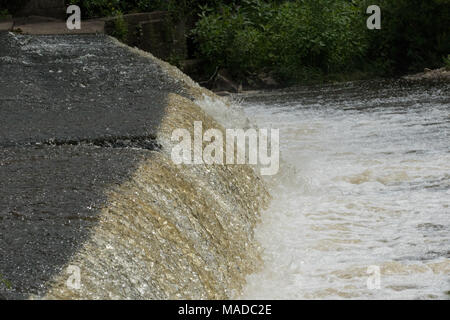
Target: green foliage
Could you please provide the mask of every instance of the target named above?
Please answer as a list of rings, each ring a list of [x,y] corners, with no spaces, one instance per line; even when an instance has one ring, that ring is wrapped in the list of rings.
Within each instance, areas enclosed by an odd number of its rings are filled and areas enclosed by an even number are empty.
[[[446,70],[450,71],[450,54],[448,55],[446,56],[448,57],[444,57],[444,66],[446,69]]]
[[[158,10],[170,11],[180,16],[193,15],[197,13],[200,9],[199,8],[208,4],[215,6],[226,1],[212,0],[129,0],[125,1],[121,0],[66,0],[66,5],[74,4],[80,6],[83,17],[88,18],[109,16],[113,15],[114,11],[119,11],[124,13],[143,12],[148,12]]]
[[[114,21],[114,28],[111,34],[113,36],[119,40],[123,42],[127,41],[128,32],[128,27],[127,23],[124,18],[122,13],[119,11],[113,11],[113,15],[117,17]]]
[[[0,18],[3,18],[8,16],[9,15],[9,11],[6,9],[1,9],[0,7]]]
[[[11,289],[12,288],[12,284],[11,283],[8,279],[4,278],[2,274],[0,272],[0,284],[4,284],[4,285],[7,289]]]
[[[13,0],[15,1],[7,0],[0,0],[0,9],[4,9],[3,10],[7,9],[9,13],[14,13],[19,9],[23,7],[28,1],[29,0]]]
[[[275,72],[284,81],[307,79],[321,73],[335,71],[346,71],[354,67],[364,56],[367,46],[363,24],[364,20],[359,7],[347,1],[329,0],[309,0],[278,3],[256,0],[246,0],[237,5],[224,5],[214,12],[206,8],[202,13],[194,31],[194,35],[198,44],[200,55],[216,66],[226,68],[235,76],[243,76],[263,70]]]
[[[382,14],[381,29],[370,33],[370,53],[368,59],[376,61],[381,72],[385,74],[396,74],[423,70],[424,67],[432,68],[439,67],[442,62],[442,56],[450,53],[450,0],[379,0],[379,4]]]
[[[201,14],[201,18],[194,29],[193,34],[198,44],[200,54],[204,57],[211,63],[220,67],[224,67],[229,68],[231,72],[238,76],[255,69],[260,66],[265,57],[265,47],[262,29],[263,25],[258,25],[257,21],[252,21],[243,10],[229,6],[222,6],[219,13],[208,14],[208,8]]]
[[[71,4],[78,5],[81,9],[82,14],[84,18],[103,17],[109,16],[113,16],[117,12],[127,13],[134,12],[151,11],[160,9],[164,10],[167,9],[167,1],[161,0],[130,0],[126,1],[120,0],[66,0],[66,4],[69,5]]]
[[[173,53],[167,58],[167,62],[176,67],[181,68],[183,59],[183,56],[178,55],[180,54]]]
[[[168,10],[176,17],[194,17],[197,23],[190,36],[194,41],[198,56],[206,61],[205,72],[213,71],[219,68],[225,68],[235,77],[245,77],[261,72],[269,72],[288,82],[320,78],[325,74],[352,73],[359,70],[371,70],[383,75],[393,75],[421,70],[425,67],[434,68],[442,65],[442,57],[450,53],[450,0],[379,0],[375,3],[381,7],[381,30],[368,30],[365,24],[368,17],[365,9],[374,2],[366,0],[179,0],[67,0],[68,3],[80,5],[84,17],[109,16],[122,12],[126,13],[159,10]],[[119,39],[126,36],[126,27],[119,18],[116,28]],[[0,0],[0,4],[11,1]]]
[[[344,71],[349,71],[355,68],[362,59],[365,54],[367,47],[366,33],[362,22],[363,20],[359,8],[348,1],[308,0],[304,1],[290,2],[281,5],[274,19],[268,26],[268,42],[270,46],[269,55],[273,57],[271,62],[281,76],[287,80],[307,80],[309,74],[315,74]]]
[[[121,10],[121,0],[67,0],[66,3],[68,5],[78,5],[81,9],[81,13],[83,18],[99,17],[112,16],[114,12]]]

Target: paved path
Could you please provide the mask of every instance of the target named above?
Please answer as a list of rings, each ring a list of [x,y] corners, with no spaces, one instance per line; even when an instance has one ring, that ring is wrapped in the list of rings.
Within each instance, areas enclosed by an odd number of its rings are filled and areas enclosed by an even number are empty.
[[[13,20],[0,22],[0,31],[13,31],[24,34],[33,35],[51,35],[74,34],[101,34],[105,33],[105,19],[101,19],[85,20],[81,22],[81,28],[79,29],[71,30],[67,28],[66,21],[46,17],[30,16],[32,17],[16,18]]]

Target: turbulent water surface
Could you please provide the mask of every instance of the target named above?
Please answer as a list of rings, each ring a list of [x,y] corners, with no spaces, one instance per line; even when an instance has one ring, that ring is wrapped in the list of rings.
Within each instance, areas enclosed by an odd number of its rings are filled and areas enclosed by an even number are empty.
[[[280,142],[283,161],[279,175],[271,182],[274,199],[269,210],[265,212],[256,236],[264,248],[264,266],[260,272],[249,276],[243,298],[312,298],[410,298],[414,299],[449,298],[450,282],[450,94],[449,84],[409,84],[399,81],[371,81],[304,88],[294,90],[242,95],[244,110],[248,117],[255,120],[258,126],[280,128]],[[376,281],[378,267],[380,271],[379,290]]]

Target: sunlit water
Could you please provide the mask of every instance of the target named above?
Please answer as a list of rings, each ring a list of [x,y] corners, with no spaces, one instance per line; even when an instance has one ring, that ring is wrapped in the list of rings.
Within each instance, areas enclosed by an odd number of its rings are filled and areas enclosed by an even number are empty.
[[[243,95],[241,104],[247,116],[255,121],[260,128],[279,128],[282,159],[280,173],[271,181],[274,200],[263,216],[256,236],[264,250],[264,264],[260,272],[250,276],[242,298],[269,299],[320,299],[324,298],[403,299],[448,299],[450,287],[450,94],[449,84],[423,85],[409,85],[397,81],[352,83],[304,88],[295,90]],[[377,288],[377,267],[381,271]]]

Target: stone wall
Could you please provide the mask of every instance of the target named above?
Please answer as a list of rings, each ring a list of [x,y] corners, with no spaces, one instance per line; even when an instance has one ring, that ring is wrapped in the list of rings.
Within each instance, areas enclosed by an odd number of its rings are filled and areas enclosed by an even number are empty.
[[[153,11],[155,12],[131,14],[124,15],[123,18],[127,25],[128,31],[125,42],[132,47],[137,47],[143,50],[150,52],[157,57],[167,61],[173,59],[186,59],[187,55],[186,26],[186,22],[182,20],[173,19],[168,12],[160,11]],[[117,17],[112,18],[107,18],[105,22],[105,32],[113,36]]]

